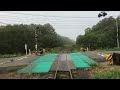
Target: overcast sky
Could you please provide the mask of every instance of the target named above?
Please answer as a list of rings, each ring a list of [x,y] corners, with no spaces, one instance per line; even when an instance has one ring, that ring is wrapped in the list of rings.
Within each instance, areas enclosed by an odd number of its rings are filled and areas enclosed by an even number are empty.
[[[13,24],[29,24],[33,23],[34,24],[42,24],[42,25],[46,23],[50,23],[55,29],[55,31],[59,34],[63,36],[66,36],[74,40],[76,40],[76,37],[81,34],[82,35],[84,34],[84,30],[88,27],[91,27],[104,18],[105,17],[100,18],[98,18],[98,15],[100,11],[0,11],[0,25]],[[113,16],[115,17],[119,15],[120,13],[120,11],[110,11],[108,12],[107,10],[108,15],[106,17]]]

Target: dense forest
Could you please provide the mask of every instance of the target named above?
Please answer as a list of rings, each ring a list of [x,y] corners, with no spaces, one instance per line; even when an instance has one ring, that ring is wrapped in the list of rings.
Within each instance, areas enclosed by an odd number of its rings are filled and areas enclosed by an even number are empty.
[[[89,28],[85,29],[85,34],[83,35],[79,35],[76,40],[76,44],[80,47],[82,47],[87,48],[87,47],[92,50],[98,49],[102,49],[111,48],[117,47],[117,40],[116,42],[117,37],[116,34],[117,36],[116,26],[116,22],[115,18],[113,18],[112,16],[108,18],[104,18],[104,19],[100,21],[95,25],[91,28],[87,27]],[[118,34],[119,32],[119,36],[118,38],[120,39],[120,16],[118,18],[117,16],[118,26],[118,30],[119,28]]]
[[[38,24],[40,25],[33,24],[29,25],[24,24],[16,25],[18,24],[12,25],[0,26],[0,54],[8,54],[17,53],[15,54],[21,53],[25,53],[25,44],[27,44],[29,50],[30,48],[32,52],[34,49],[35,51],[35,29],[36,31],[37,38],[38,48],[47,48],[62,47],[67,44],[71,43],[75,43],[72,40],[66,37],[61,36],[56,33],[54,28],[48,23],[43,25]]]

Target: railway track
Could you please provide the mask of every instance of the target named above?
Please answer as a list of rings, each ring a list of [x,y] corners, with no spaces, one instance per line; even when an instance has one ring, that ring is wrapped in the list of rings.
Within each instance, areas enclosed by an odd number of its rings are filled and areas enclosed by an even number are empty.
[[[58,61],[57,63],[57,67],[55,71],[56,72],[49,72],[49,76],[48,79],[74,79],[72,71],[69,67],[68,62],[67,54],[70,53],[70,49],[65,49],[63,50],[58,53],[60,57],[62,53],[63,54],[66,54],[66,58],[65,62],[67,63],[67,69],[69,70],[65,71],[59,71],[59,68],[62,63]]]
[[[57,60],[55,61],[53,66],[51,70],[47,74],[43,75],[44,76],[40,78],[44,79],[89,79],[90,77],[89,71],[88,70],[84,68],[80,69],[78,69],[71,67],[70,61],[68,55],[71,51],[71,49],[65,49],[61,51],[57,54],[59,54]]]
[[[59,52],[59,58],[58,56],[59,60],[57,62],[56,66],[57,64],[57,66],[54,71],[50,71],[46,76],[46,79],[85,79],[89,78],[89,74],[90,75],[88,70],[83,68],[84,69],[70,69],[68,62],[69,62],[68,57],[67,55],[72,51],[69,49],[65,49]],[[60,60],[62,57],[61,58],[62,54],[64,54],[65,55],[66,53],[66,60],[63,61],[65,62],[67,63],[65,63],[67,67],[65,67],[69,70],[65,71],[63,69],[63,72],[60,68],[62,64],[63,64],[61,60]]]

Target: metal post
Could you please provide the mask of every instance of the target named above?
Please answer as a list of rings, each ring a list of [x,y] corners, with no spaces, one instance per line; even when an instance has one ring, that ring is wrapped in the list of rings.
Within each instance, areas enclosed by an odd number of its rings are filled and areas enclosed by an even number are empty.
[[[117,46],[119,49],[119,42],[118,31],[118,24],[117,19],[116,17],[116,22],[117,34]]]

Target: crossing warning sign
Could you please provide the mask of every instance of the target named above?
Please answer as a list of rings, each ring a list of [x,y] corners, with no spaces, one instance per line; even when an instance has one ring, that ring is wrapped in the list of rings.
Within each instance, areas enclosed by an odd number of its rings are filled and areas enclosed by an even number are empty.
[[[109,60],[107,61],[112,60],[112,54],[106,54],[105,57],[106,55],[106,60]]]
[[[106,55],[106,60],[110,62],[109,63],[111,66],[113,63],[112,64],[113,58],[112,54],[106,54],[105,57]]]

